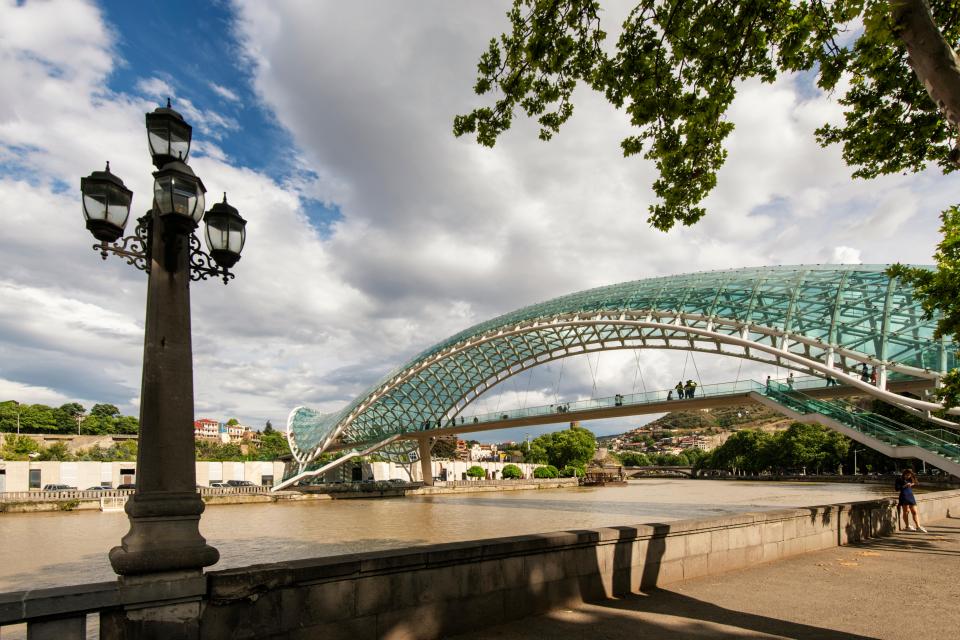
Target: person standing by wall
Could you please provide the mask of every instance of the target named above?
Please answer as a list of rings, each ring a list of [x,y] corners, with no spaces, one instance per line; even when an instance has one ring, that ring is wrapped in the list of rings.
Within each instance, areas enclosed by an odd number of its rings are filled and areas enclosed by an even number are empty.
[[[903,521],[904,530],[909,531],[918,531],[926,533],[927,531],[919,524],[915,497],[913,493],[913,487],[917,486],[918,482],[915,474],[912,469],[905,469],[900,478],[895,481],[895,489],[899,492],[898,501],[898,510]],[[914,523],[916,528],[909,526],[909,515],[912,514]]]

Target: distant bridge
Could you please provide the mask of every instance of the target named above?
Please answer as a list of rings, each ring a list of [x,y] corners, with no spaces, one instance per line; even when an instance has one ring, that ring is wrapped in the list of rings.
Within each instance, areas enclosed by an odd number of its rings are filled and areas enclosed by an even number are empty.
[[[672,475],[683,475],[689,477],[695,477],[696,473],[692,466],[646,465],[648,466],[623,466],[624,475],[628,478],[637,478],[653,476]]]

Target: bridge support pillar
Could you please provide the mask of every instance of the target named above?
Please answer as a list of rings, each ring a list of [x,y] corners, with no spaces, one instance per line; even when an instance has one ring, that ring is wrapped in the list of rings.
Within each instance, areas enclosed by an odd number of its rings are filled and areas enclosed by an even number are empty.
[[[434,483],[432,469],[431,444],[429,436],[418,440],[419,446],[419,452],[421,468],[421,473],[423,481],[426,486],[433,486]]]

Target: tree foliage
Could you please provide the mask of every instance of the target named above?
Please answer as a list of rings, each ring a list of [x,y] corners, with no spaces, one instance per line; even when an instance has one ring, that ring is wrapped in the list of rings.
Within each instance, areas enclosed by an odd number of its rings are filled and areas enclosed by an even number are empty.
[[[550,479],[559,477],[558,469],[552,465],[544,465],[546,466],[541,466],[534,469],[534,478],[543,479]]]
[[[502,472],[502,477],[506,479],[520,479],[522,476],[522,472],[520,468],[516,465],[512,464],[508,464],[503,467]]]
[[[705,214],[701,203],[715,186],[717,173],[727,157],[723,144],[735,126],[725,117],[736,95],[738,81],[754,78],[770,83],[785,72],[815,72],[818,87],[832,93],[845,77],[850,80],[840,101],[846,111],[843,125],[825,125],[816,132],[820,144],[842,144],[844,158],[859,178],[921,169],[933,162],[949,172],[955,168],[950,156],[954,134],[944,112],[955,115],[952,86],[939,91],[934,101],[911,68],[905,42],[915,41],[918,14],[930,15],[920,0],[835,0],[773,0],[698,2],[683,0],[640,0],[627,17],[614,47],[606,47],[599,0],[515,0],[508,14],[511,30],[492,40],[479,61],[476,94],[497,93],[493,103],[454,118],[455,135],[475,134],[478,142],[490,147],[510,127],[516,110],[538,120],[541,140],[549,140],[573,114],[572,92],[581,83],[604,95],[612,105],[627,112],[636,133],[620,141],[624,156],[640,155],[655,162],[659,175],[653,186],[658,200],[649,207],[649,222],[663,231],[678,223],[692,225]],[[955,0],[931,0],[933,33],[939,35],[949,55],[953,53],[946,44],[960,41],[960,22]],[[954,56],[950,81],[960,84]],[[913,48],[915,59],[929,54],[928,50]]]
[[[0,458],[13,461],[23,461],[31,459],[31,454],[38,454],[41,448],[38,442],[27,436],[12,434],[7,434],[4,439],[3,447],[0,450]]]
[[[260,445],[255,448],[255,459],[266,461],[278,460],[282,456],[289,454],[289,447],[285,435],[277,431],[273,430],[269,432],[265,431],[260,434]]]
[[[467,469],[466,473],[468,477],[475,478],[485,478],[486,474],[485,470],[481,467],[477,465],[473,465]]]
[[[95,404],[87,415],[82,404],[74,402],[64,404],[56,408],[41,404],[18,404],[14,400],[0,402],[0,431],[13,432],[17,431],[17,416],[19,412],[20,432],[25,433],[77,434],[79,418],[81,435],[127,434],[137,434],[139,430],[139,421],[136,417],[122,415],[117,407],[111,404]]]
[[[936,270],[896,265],[890,269],[890,275],[895,276],[912,285],[928,320],[936,313],[941,313],[934,338],[948,337],[960,345],[960,207],[952,206],[941,214],[941,232],[943,237],[935,254]],[[942,387],[937,390],[938,398],[946,407],[960,406],[960,370],[954,368],[942,380]]]
[[[596,439],[592,431],[579,427],[572,428],[539,436],[530,443],[528,461],[540,464],[549,464],[562,469],[567,466],[584,466],[592,459],[596,448]]]
[[[701,459],[696,465],[702,468],[743,471],[752,474],[768,471],[783,472],[805,469],[819,472],[825,470],[833,472],[847,459],[850,445],[849,439],[820,425],[794,422],[784,432],[768,433],[757,430],[747,429],[733,433],[725,443]]]

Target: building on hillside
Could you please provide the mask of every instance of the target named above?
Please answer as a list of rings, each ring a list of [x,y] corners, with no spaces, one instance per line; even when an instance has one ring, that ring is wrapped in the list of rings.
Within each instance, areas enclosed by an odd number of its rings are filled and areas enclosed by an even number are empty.
[[[201,418],[194,421],[195,435],[196,439],[216,441],[220,441],[220,424],[218,421],[206,418]]]
[[[245,445],[252,444],[260,445],[259,433],[249,427],[239,424],[231,425],[207,418],[200,418],[194,422],[196,439],[220,442],[225,444],[229,443]]]
[[[465,440],[458,439],[456,443],[455,459],[459,461],[470,461],[470,451]]]
[[[474,444],[469,451],[471,461],[500,461],[500,457],[497,449],[497,445],[493,444],[489,445],[481,444]]]

